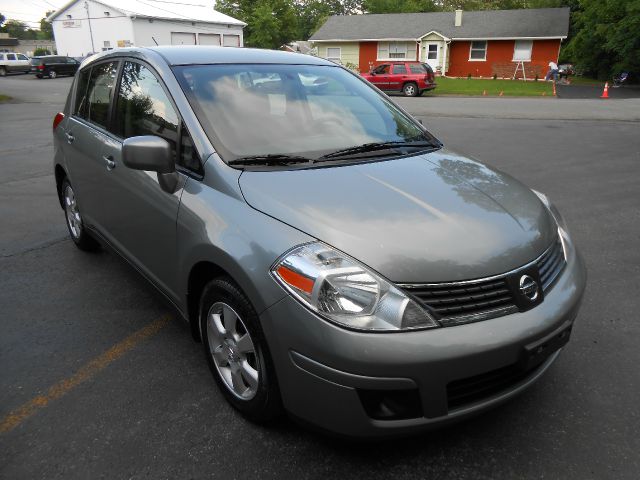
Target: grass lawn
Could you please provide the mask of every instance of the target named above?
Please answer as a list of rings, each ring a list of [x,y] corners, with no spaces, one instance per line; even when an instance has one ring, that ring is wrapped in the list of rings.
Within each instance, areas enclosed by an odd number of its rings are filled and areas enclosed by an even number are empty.
[[[488,96],[498,96],[502,91],[504,96],[542,96],[543,92],[547,96],[551,96],[553,91],[551,82],[537,81],[478,79],[454,78],[436,77],[437,88],[434,90],[423,95],[467,95],[472,96],[483,95],[484,90]]]
[[[12,97],[2,94],[0,94],[0,103],[5,102],[11,100]]]

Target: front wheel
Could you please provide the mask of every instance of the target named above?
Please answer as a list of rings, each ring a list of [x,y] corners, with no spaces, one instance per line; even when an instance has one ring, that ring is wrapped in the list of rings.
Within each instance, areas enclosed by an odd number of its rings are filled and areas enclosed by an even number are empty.
[[[230,404],[251,420],[261,422],[271,420],[280,414],[282,407],[276,376],[267,345],[256,312],[248,299],[235,283],[226,277],[221,277],[211,281],[205,288],[200,301],[199,316],[205,354],[212,373],[222,393]]]
[[[419,92],[417,85],[414,83],[408,83],[403,86],[403,94],[406,96],[410,97],[414,97],[418,95],[418,90]]]
[[[57,74],[55,70],[51,70],[48,74],[48,75],[50,79],[54,79],[57,78]]]
[[[99,245],[94,238],[91,237],[84,226],[77,203],[74,191],[69,181],[65,178],[62,183],[61,190],[63,206],[65,213],[66,221],[70,236],[73,241],[78,248],[85,251],[94,251],[99,249]]]

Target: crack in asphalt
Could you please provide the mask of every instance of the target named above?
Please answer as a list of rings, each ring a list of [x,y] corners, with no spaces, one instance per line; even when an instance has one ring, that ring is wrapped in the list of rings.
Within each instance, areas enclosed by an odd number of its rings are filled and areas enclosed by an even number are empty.
[[[0,258],[10,258],[20,256],[38,250],[42,250],[63,242],[69,240],[69,236],[65,235],[54,239],[51,239],[43,243],[38,244],[20,251],[14,252],[7,254],[1,254]]]

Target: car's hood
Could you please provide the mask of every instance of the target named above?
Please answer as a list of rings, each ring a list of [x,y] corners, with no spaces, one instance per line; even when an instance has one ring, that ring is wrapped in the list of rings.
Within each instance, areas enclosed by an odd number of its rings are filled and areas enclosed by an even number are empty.
[[[395,282],[437,282],[473,279],[507,272],[532,261],[548,247],[554,238],[556,227],[550,214],[532,191],[512,178],[480,163],[447,151],[442,151],[395,160],[339,167],[286,171],[244,171],[239,180],[243,195],[251,206],[353,256]]]

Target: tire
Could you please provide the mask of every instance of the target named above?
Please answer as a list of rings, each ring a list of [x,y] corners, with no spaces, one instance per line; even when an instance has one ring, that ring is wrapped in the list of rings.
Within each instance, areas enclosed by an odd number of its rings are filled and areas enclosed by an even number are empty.
[[[416,84],[412,82],[407,82],[403,87],[402,91],[405,96],[410,97],[414,97],[418,95],[419,90]]]
[[[57,78],[57,74],[55,70],[50,70],[48,73],[48,77],[51,79],[53,79]]]
[[[260,423],[268,422],[282,413],[282,403],[272,360],[255,310],[246,296],[234,282],[227,277],[220,277],[213,280],[205,286],[199,305],[199,318],[205,355],[214,378],[226,400],[249,420]]]
[[[7,71],[5,67],[1,66],[3,67],[0,67],[0,77],[3,77],[7,75]]]
[[[77,247],[84,251],[94,251],[99,250],[99,244],[86,230],[83,224],[82,219],[75,198],[75,194],[71,185],[66,177],[61,184],[61,196],[67,227],[71,238]]]

